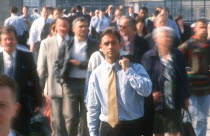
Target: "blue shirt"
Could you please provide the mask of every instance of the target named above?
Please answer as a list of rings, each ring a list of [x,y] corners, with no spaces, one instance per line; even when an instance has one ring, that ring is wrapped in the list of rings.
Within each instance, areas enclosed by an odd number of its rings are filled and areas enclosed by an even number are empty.
[[[109,19],[105,16],[104,16],[101,18],[99,17],[94,20],[93,20],[91,25],[95,28],[97,32],[103,32],[108,26],[109,28]]]
[[[181,35],[179,29],[177,25],[173,20],[169,19],[167,21],[167,26],[171,28],[175,31],[175,33],[179,40],[180,38],[181,40]]]
[[[152,85],[151,81],[148,75],[143,66],[137,63],[131,63],[128,70],[124,71],[117,61],[114,65],[116,76],[116,80],[117,90],[119,121],[130,120],[134,120],[139,118],[144,115],[144,97],[148,96],[151,93]],[[90,136],[98,136],[98,133],[100,120],[106,122],[108,121],[108,75],[112,65],[107,62],[104,62],[94,70],[90,77],[88,88],[87,103],[87,115],[88,127],[90,132]]]
[[[16,29],[17,33],[18,36],[22,36],[24,31],[26,31],[28,26],[27,25],[23,18],[20,17],[14,14],[12,14],[11,17],[7,18],[5,21],[4,26],[8,26],[12,25]]]

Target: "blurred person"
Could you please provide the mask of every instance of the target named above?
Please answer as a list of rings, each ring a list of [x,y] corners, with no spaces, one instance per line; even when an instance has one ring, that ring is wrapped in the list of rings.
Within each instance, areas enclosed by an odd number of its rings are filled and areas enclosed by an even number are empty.
[[[175,32],[177,37],[178,37],[179,41],[181,38],[181,37],[178,26],[177,25],[173,20],[169,19],[169,9],[167,8],[163,8],[158,16],[163,16],[167,21],[167,26],[173,29],[174,29]]]
[[[17,112],[18,112],[19,106],[18,102],[17,101],[17,86],[14,80],[5,75],[0,75],[0,105],[1,103],[0,110],[0,121],[1,119],[0,128],[0,135],[3,136],[21,136],[20,134],[15,131],[11,129],[12,123],[13,118],[15,117]]]
[[[179,29],[181,36],[180,43],[182,43],[189,39],[190,38],[192,34],[190,26],[184,23],[183,17],[179,15],[178,15],[174,17],[174,20],[179,28]]]
[[[87,17],[87,19],[90,25],[91,17],[87,12],[87,8],[83,7],[82,10],[83,15],[86,19]]]
[[[64,106],[64,102],[68,103],[63,98],[64,93],[63,92],[62,85],[60,84],[56,81],[56,77],[54,72],[55,68],[54,66],[57,59],[59,49],[63,43],[69,40],[70,38],[68,34],[69,27],[69,23],[67,18],[63,17],[58,17],[55,21],[55,34],[50,37],[47,38],[41,42],[38,60],[37,65],[37,71],[39,76],[40,82],[40,84],[43,90],[46,89],[45,95],[49,97],[50,99],[50,112],[52,124],[52,132],[53,132],[52,136],[67,136],[67,128],[68,124],[65,124],[64,115],[65,117],[64,109],[63,104]]]
[[[49,19],[53,19],[53,14],[54,8],[49,6],[47,6],[48,17]]]
[[[109,5],[107,9],[107,13],[105,13],[105,15],[109,20],[110,25],[113,21],[115,17],[114,12],[114,6],[113,5]]]
[[[114,28],[107,28],[102,34],[100,47],[105,57],[105,61],[93,71],[90,77],[88,88],[87,101],[87,115],[88,125],[90,136],[126,136],[130,135],[134,136],[138,136],[141,132],[140,128],[144,125],[142,117],[144,114],[143,103],[144,105],[144,98],[150,94],[151,90],[151,82],[148,75],[144,69],[141,64],[130,62],[130,59],[124,58],[120,59],[121,37],[118,31]]]
[[[42,103],[42,97],[41,93],[42,93],[39,83],[39,79],[36,71],[36,67],[31,53],[16,49],[17,45],[17,34],[15,28],[11,26],[7,26],[2,28],[0,38],[0,44],[1,44],[3,48],[3,52],[0,52],[0,74],[5,74],[13,79],[17,82],[18,88],[17,92],[19,92],[18,94],[17,101],[21,104],[21,108],[17,115],[14,119],[12,126],[12,128],[16,130],[22,134],[24,136],[28,136],[30,132],[30,123],[31,119],[34,115],[39,114],[41,109]]]
[[[50,23],[53,21],[50,19],[48,19],[48,8],[46,7],[42,7],[41,12],[41,16],[33,22],[30,30],[28,44],[29,42],[30,48],[30,52],[32,52],[34,56],[35,63],[37,62],[38,54],[41,41],[42,40],[46,38],[50,32]]]
[[[78,17],[72,23],[73,27],[72,29],[74,33],[74,37],[72,38],[61,46],[58,53],[58,57],[55,63],[55,75],[58,82],[62,85],[63,89],[63,104],[64,110],[63,108],[64,117],[68,134],[72,136],[77,136],[79,129],[79,136],[89,136],[86,119],[86,110],[84,102],[85,76],[86,78],[87,67],[89,59],[92,53],[98,50],[98,45],[99,45],[98,41],[88,37],[88,20],[84,17]],[[79,125],[80,123],[80,129]]]
[[[123,15],[125,15],[125,9],[124,5],[119,5],[119,9],[122,10]]]
[[[73,7],[72,9],[71,7],[70,14],[69,12],[68,17],[75,15],[76,11],[77,10]]]
[[[62,16],[68,18],[67,12],[68,14],[67,9],[63,9],[62,12]]]
[[[100,9],[99,12],[99,14],[98,19],[97,17],[94,21],[90,22],[93,24],[90,24],[95,30],[96,31],[95,36],[95,38],[99,40],[101,32],[102,33],[108,26],[109,28],[109,20],[105,15],[105,10],[104,9]]]
[[[33,22],[40,17],[40,14],[38,14],[38,9],[36,7],[34,10],[33,8],[33,13],[31,15],[32,20],[33,18],[32,22]]]
[[[138,36],[142,36],[143,37],[147,35],[147,30],[146,25],[144,19],[143,19],[140,17],[136,17],[135,21],[136,19],[136,28]]]
[[[94,15],[93,11],[90,11],[89,14],[90,17],[92,18]]]
[[[22,9],[22,13],[23,13],[21,16],[25,21],[28,26],[28,28],[27,30],[28,32],[32,23],[32,18],[30,14],[29,13],[29,7],[28,6],[24,6]]]
[[[128,9],[128,14],[127,15],[135,19],[138,15],[137,13],[134,13],[134,9],[131,5]]]
[[[122,50],[126,52],[127,55],[132,56],[135,62],[140,62],[142,56],[145,52],[149,50],[149,48],[146,41],[143,37],[138,36],[136,32],[136,23],[134,19],[132,17],[128,16],[122,16],[120,19],[119,28],[120,34],[122,37]]]
[[[147,18],[148,16],[148,8],[146,7],[141,7],[139,11],[138,16],[144,20],[145,21],[145,25],[148,33],[151,33],[154,27],[153,26],[153,22]]]
[[[99,18],[98,14],[99,16],[99,11],[97,8],[95,11],[95,14],[91,19],[89,27],[89,35],[93,38],[95,39],[96,37],[96,30],[93,26],[93,22],[95,22],[95,20]]]
[[[5,20],[4,25],[5,26],[11,26],[15,27],[18,37],[17,36],[18,43],[26,46],[26,40],[24,36],[24,32],[27,31],[29,30],[27,29],[29,29],[27,24],[24,20],[23,18],[18,16],[18,8],[16,6],[12,6],[10,9],[10,12],[11,16]]]
[[[52,17],[53,19],[54,20],[60,17],[62,17],[62,13],[60,9],[59,8],[55,8],[53,11]]]
[[[121,9],[116,9],[115,12],[115,17],[111,24],[109,25],[115,27],[118,31],[119,29],[118,30],[119,27],[119,22],[122,15],[123,17],[123,13]]]
[[[152,49],[145,53],[142,59],[142,63],[149,75],[152,81],[153,86],[152,93],[153,100],[152,100],[154,104],[150,105],[150,108],[153,107],[153,109],[151,109],[151,113],[154,113],[154,115],[150,115],[150,118],[153,118],[153,123],[149,124],[153,126],[153,133],[157,136],[164,136],[166,132],[171,136],[178,136],[183,129],[182,125],[181,108],[184,108],[189,105],[188,97],[189,98],[187,75],[186,74],[184,57],[181,52],[177,49],[173,48],[173,44],[175,35],[175,33],[173,29],[166,26],[155,28],[152,34],[153,34],[153,38],[156,46]],[[145,104],[147,105],[149,101]]]
[[[188,70],[188,74],[190,85],[190,93],[191,93],[189,110],[192,117],[193,121],[197,125],[195,126],[196,134],[198,136],[204,136],[206,135],[207,127],[207,118],[209,114],[209,108],[210,100],[209,102],[210,84],[210,73],[209,69],[210,63],[210,43],[207,39],[207,21],[204,19],[198,19],[195,24],[194,32],[193,36],[178,47],[181,50],[185,57],[187,70]]]

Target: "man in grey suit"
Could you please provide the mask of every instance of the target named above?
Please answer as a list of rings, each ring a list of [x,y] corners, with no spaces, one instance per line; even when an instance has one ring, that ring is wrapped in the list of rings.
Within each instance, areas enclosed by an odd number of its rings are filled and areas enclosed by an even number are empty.
[[[65,114],[65,119],[67,126],[67,131],[69,136],[77,136],[78,125],[80,122],[80,136],[87,136],[89,135],[87,127],[86,115],[86,111],[84,101],[84,94],[85,80],[87,69],[88,62],[91,54],[99,49],[99,42],[88,37],[88,22],[86,18],[82,17],[79,17],[74,20],[72,24],[73,28],[72,27],[75,37],[70,40],[64,43],[59,50],[58,58],[55,64],[55,71],[56,77],[59,83],[63,84],[63,88],[64,98],[65,104],[63,105]]]
[[[67,136],[67,132],[64,118],[63,105],[64,103],[62,86],[56,80],[56,78],[54,72],[54,64],[57,58],[59,48],[65,41],[69,40],[68,29],[69,31],[69,26],[70,26],[68,21],[65,17],[61,17],[56,20],[55,25],[56,33],[53,37],[49,37],[41,42],[40,50],[38,58],[37,69],[40,80],[40,83],[43,90],[45,86],[46,91],[45,95],[49,96],[50,100],[50,105],[52,121],[52,126],[53,132],[52,136]]]

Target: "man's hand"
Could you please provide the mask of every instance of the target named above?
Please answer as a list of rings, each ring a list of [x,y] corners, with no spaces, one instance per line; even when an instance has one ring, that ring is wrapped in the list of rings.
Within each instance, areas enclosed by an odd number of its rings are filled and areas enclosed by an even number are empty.
[[[69,62],[74,66],[78,66],[76,67],[80,66],[81,62],[77,60],[71,60]]]
[[[163,94],[161,92],[157,91],[156,91],[152,93],[154,101],[158,103],[159,103],[163,100],[161,98]]]
[[[119,64],[123,69],[125,72],[130,66],[130,60],[127,58],[123,57],[119,62]]]

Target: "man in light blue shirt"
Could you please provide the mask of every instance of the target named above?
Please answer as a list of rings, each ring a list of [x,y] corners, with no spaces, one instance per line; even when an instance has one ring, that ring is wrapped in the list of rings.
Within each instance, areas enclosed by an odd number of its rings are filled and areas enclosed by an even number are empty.
[[[147,97],[151,92],[152,84],[148,75],[143,66],[137,63],[132,63],[129,59],[124,57],[120,60],[120,48],[122,47],[120,34],[116,29],[112,28],[108,28],[101,34],[101,43],[100,47],[103,52],[106,61],[104,62],[94,70],[90,77],[88,88],[87,101],[87,118],[89,131],[91,136],[128,136],[128,135],[135,136],[139,136],[142,123],[142,118],[144,114],[144,97]],[[109,99],[108,96],[110,92],[108,88],[108,79],[109,73],[112,67],[114,67],[114,71],[116,78],[116,82],[117,102],[118,108],[115,109],[115,112],[118,112],[118,123],[114,128],[108,123],[110,119],[109,118],[108,103]]]

